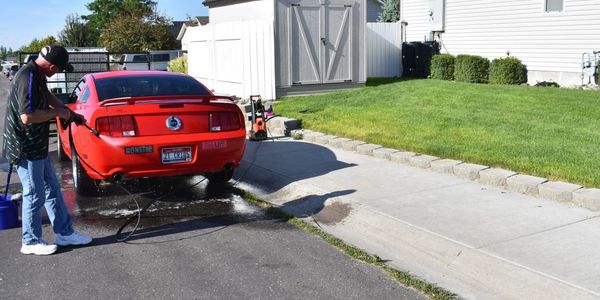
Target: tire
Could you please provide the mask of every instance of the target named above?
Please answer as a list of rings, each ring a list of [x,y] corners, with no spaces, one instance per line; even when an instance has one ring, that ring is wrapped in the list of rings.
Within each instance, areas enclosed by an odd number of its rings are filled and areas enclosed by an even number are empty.
[[[211,184],[223,184],[228,182],[233,176],[234,169],[230,167],[227,167],[222,170],[214,173],[209,173],[205,174],[205,176]]]
[[[90,197],[97,196],[99,193],[98,188],[94,179],[90,178],[89,176],[82,167],[79,159],[77,154],[74,150],[72,156],[72,164],[73,180],[74,188],[77,194],[81,196],[86,196]]]
[[[60,136],[57,136],[57,154],[58,160],[62,162],[70,160],[69,159],[67,155],[66,155],[61,141]]]

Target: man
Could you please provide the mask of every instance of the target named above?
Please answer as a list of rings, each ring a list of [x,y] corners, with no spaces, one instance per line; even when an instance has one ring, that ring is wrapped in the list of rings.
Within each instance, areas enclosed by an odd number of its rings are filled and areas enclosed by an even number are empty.
[[[41,50],[37,59],[29,62],[19,70],[12,82],[7,109],[3,148],[3,155],[11,164],[15,165],[23,187],[22,224],[22,242],[21,253],[25,254],[46,255],[56,252],[58,246],[89,244],[92,240],[91,236],[82,235],[73,230],[71,219],[66,208],[55,172],[48,155],[49,137],[49,121],[58,116],[66,121],[76,117],[83,121],[83,116],[74,113],[65,107],[63,103],[48,90],[46,79],[61,71],[71,72],[74,68],[68,62],[68,53],[66,49],[60,46],[52,45],[45,47]],[[56,235],[55,245],[48,245],[42,238],[42,230],[40,210],[44,205],[52,225],[52,229]]]

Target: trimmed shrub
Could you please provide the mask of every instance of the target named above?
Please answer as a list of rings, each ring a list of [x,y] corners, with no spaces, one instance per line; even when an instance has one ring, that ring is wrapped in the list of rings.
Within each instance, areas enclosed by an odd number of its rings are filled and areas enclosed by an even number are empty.
[[[439,54],[433,56],[431,60],[430,73],[431,79],[450,80],[454,80],[455,61],[455,57],[449,54]]]
[[[526,67],[518,58],[512,57],[507,57],[505,58],[498,58],[493,60],[491,64],[490,69],[489,82],[492,84],[512,84],[516,85],[528,82],[527,81],[527,71]]]
[[[188,72],[188,68],[187,55],[183,55],[183,56],[177,58],[170,61],[169,64],[169,70],[173,72],[177,72],[187,74]]]
[[[460,82],[479,83],[487,83],[489,75],[489,60],[485,58],[480,56],[470,55],[458,55],[455,60],[455,69],[454,76],[455,80]]]

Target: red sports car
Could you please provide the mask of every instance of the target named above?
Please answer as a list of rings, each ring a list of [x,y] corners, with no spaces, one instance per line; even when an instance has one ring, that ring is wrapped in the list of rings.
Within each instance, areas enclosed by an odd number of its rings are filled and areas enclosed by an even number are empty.
[[[245,123],[243,112],[227,97],[215,96],[203,85],[188,75],[177,73],[154,71],[117,71],[84,75],[68,98],[68,107],[85,117],[89,126],[97,131],[97,136],[84,126],[57,121],[58,141],[58,155],[61,160],[72,159],[74,188],[80,196],[96,194],[98,181],[107,179],[124,180],[136,178],[203,174],[212,182],[225,182],[231,179],[234,168],[238,167],[245,149]]]

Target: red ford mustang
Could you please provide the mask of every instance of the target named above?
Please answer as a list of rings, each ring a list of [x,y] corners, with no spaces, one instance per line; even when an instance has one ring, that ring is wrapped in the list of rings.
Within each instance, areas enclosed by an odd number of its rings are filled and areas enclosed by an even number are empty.
[[[75,190],[81,195],[92,195],[96,193],[98,180],[110,179],[123,180],[145,177],[153,177],[204,174],[212,182],[225,182],[231,179],[234,168],[238,167],[245,148],[245,136],[244,117],[240,109],[228,98],[213,95],[207,88],[190,76],[178,73],[147,71],[117,71],[84,75],[69,97],[68,107],[85,117],[88,125],[98,132],[98,137],[84,126],[68,125],[57,120],[58,136],[58,155],[61,160],[71,159],[72,163]]]

